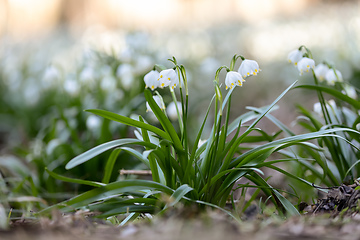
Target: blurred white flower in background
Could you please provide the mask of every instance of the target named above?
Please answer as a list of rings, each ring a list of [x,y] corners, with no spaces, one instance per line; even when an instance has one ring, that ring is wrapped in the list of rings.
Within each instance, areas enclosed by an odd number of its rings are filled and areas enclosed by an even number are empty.
[[[323,114],[321,104],[320,102],[316,102],[313,106],[313,111],[319,115],[319,116],[323,116]],[[336,104],[334,100],[332,99],[330,99],[327,103],[326,101],[326,106],[329,111],[333,111],[336,110]]]
[[[130,63],[132,60],[135,54],[133,50],[131,48],[127,47],[125,47],[125,48],[121,50],[118,56],[121,61],[125,63]]]
[[[322,115],[321,103],[319,102],[315,102],[317,103],[314,103],[313,107],[313,111],[319,115]]]
[[[69,95],[76,96],[80,91],[81,86],[80,85],[77,80],[71,77],[67,77],[64,82],[63,85],[64,89]]]
[[[56,84],[59,79],[60,81],[61,76],[60,72],[57,68],[53,66],[48,66],[50,67],[46,68],[45,72],[44,72],[42,80],[43,80],[43,86],[46,88],[48,88],[55,85]]]
[[[171,120],[176,121],[178,118],[177,110],[176,107],[175,102],[172,102],[167,106],[166,111],[168,116]],[[176,102],[180,115],[182,115],[182,107],[181,102],[177,101],[177,104]]]
[[[289,53],[287,58],[289,62],[294,64],[296,66],[298,63],[303,57],[303,52],[298,49],[297,49],[295,50],[294,50]]]
[[[134,79],[133,66],[129,65],[131,64],[124,63],[126,64],[121,64],[117,69],[116,75],[119,77],[121,84],[122,85],[124,89],[129,90],[132,86],[134,83]]]
[[[96,76],[93,67],[87,66],[81,71],[79,78],[80,78],[80,81],[85,82],[89,82],[94,80]]]
[[[238,71],[241,75],[244,78],[253,75],[258,75],[256,74],[262,70],[259,67],[258,63],[254,60],[244,59],[246,60],[243,60],[238,70]]]
[[[343,89],[342,93],[345,94],[350,97],[354,99],[357,99],[357,93],[354,87],[353,87],[349,85],[344,85],[344,91]]]
[[[100,84],[100,86],[102,90],[111,92],[115,90],[117,86],[116,84],[116,80],[113,76],[107,75],[109,76],[104,76],[101,81]]]
[[[334,84],[335,86],[335,82],[342,82],[343,80],[343,79],[342,75],[340,71],[335,69],[329,69],[326,74],[325,77],[326,80],[328,84],[333,86]]]
[[[309,72],[310,69],[314,69],[315,67],[315,61],[312,59],[305,57],[303,58],[298,62],[297,67],[300,73],[301,76],[304,72]]]
[[[315,74],[319,81],[321,82],[325,80],[326,73],[329,71],[329,67],[325,64],[321,63],[317,65],[314,69]]]
[[[95,115],[91,115],[87,118],[86,123],[87,128],[92,130],[95,129],[99,129],[101,125],[101,121],[100,117],[99,117]]]

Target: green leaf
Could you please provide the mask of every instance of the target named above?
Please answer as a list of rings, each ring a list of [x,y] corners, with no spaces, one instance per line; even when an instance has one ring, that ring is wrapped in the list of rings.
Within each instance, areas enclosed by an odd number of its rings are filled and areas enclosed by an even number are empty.
[[[119,196],[120,194],[124,194],[129,192],[133,192],[154,190],[158,190],[168,195],[170,195],[175,191],[163,185],[152,181],[142,180],[124,180],[122,181],[114,182],[98,188],[88,191],[68,200],[52,206],[41,211],[38,213],[44,213],[48,212],[55,207],[61,208],[63,212],[64,211],[71,211],[75,209],[87,206],[92,203],[103,200],[108,199]]]
[[[102,117],[115,121],[125,124],[129,126],[138,127],[144,129],[145,129],[154,133],[165,139],[171,140],[170,136],[165,132],[164,131],[149,124],[132,119],[128,117],[123,116],[110,112],[104,110],[94,109],[85,110],[85,111],[90,112]]]
[[[323,86],[313,85],[300,85],[294,88],[302,88],[307,89],[316,90],[320,91],[325,92],[339,99],[348,103],[357,109],[360,109],[360,102],[348,96],[333,88]]]
[[[172,142],[177,150],[184,151],[180,140],[171,122],[170,121],[162,111],[157,104],[153,98],[151,91],[147,89],[145,89],[144,94],[147,102],[155,115],[167,134],[166,138],[162,136],[163,138],[168,140]]]
[[[100,187],[105,186],[105,184],[97,182],[85,180],[69,178],[69,177],[62,176],[51,171],[46,168],[45,167],[46,172],[51,176],[56,179],[61,180],[66,182],[70,182],[80,184],[92,186],[96,187]]]
[[[170,204],[169,206],[173,206],[177,203],[189,192],[193,190],[194,189],[190,187],[186,184],[184,184],[175,190],[175,191],[171,196],[171,197],[173,200]]]
[[[113,170],[114,165],[118,156],[121,151],[122,150],[118,148],[114,150],[113,151],[108,159],[105,167],[105,171],[104,176],[102,182],[106,184],[108,184],[110,180],[111,175]]]
[[[152,148],[156,148],[155,144],[148,143],[135,139],[130,139],[124,138],[126,139],[121,139],[108,142],[95,147],[79,155],[68,162],[65,167],[66,169],[70,169],[75,167],[85,162],[102,153],[113,148],[125,145],[139,145],[148,146]]]

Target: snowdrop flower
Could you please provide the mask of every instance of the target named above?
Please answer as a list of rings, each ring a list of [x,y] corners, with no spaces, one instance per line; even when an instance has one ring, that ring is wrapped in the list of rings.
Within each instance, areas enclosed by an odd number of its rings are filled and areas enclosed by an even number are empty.
[[[152,90],[157,89],[155,88],[159,87],[159,80],[158,82],[159,76],[159,72],[155,70],[152,70],[144,76],[144,81],[146,86],[144,87],[149,88]]]
[[[158,79],[159,83],[159,87],[162,88],[169,86],[170,86],[172,90],[176,87],[176,81],[177,75],[175,71],[176,70],[171,69],[167,69],[165,70],[164,70],[159,73],[159,77]]]
[[[342,82],[343,80],[342,75],[340,71],[335,69],[329,69],[326,74],[325,77],[326,80],[328,84],[333,86],[334,84],[335,86],[335,82]],[[335,73],[336,71],[336,75]]]
[[[231,89],[235,86],[242,86],[242,83],[246,80],[244,80],[239,72],[231,71],[229,71],[226,76],[225,79],[225,81],[226,89],[230,88]]]
[[[357,93],[354,87],[353,87],[349,85],[345,85],[344,87],[344,91],[343,89],[342,93],[345,94],[350,97],[354,99],[358,98],[357,97]]]
[[[294,64],[296,66],[301,59],[303,58],[303,52],[297,49],[295,50],[294,50],[289,53],[287,58],[289,62]]]
[[[303,58],[298,62],[297,67],[300,73],[301,76],[304,72],[309,72],[310,69],[314,69],[315,67],[315,61],[312,59],[305,57]]]
[[[104,77],[103,77],[100,83],[100,86],[102,90],[109,91],[114,91],[112,90],[116,89],[116,79],[112,76],[106,76]]]
[[[160,108],[162,110],[166,109],[165,108],[165,105],[162,99],[163,98],[158,97],[160,96],[154,95],[153,98],[157,104]],[[146,108],[147,108],[146,112],[153,112],[148,102],[146,102]]]
[[[73,96],[75,96],[80,92],[80,88],[81,88],[79,84],[75,79],[71,78],[67,78],[64,82],[64,84],[63,86],[65,91],[69,94]]]
[[[322,111],[320,102],[316,102],[313,106],[313,111],[319,115],[322,115]]]
[[[251,75],[257,75],[258,72],[261,71],[257,62],[253,60],[250,60],[247,59],[243,60],[238,70],[238,71],[241,75],[243,78],[247,77]]]
[[[130,64],[122,64],[118,67],[116,75],[121,79],[121,83],[124,88],[129,90],[134,81],[133,68]]]
[[[87,118],[86,123],[86,125],[88,129],[95,129],[99,128],[101,124],[101,120],[98,116],[92,115],[91,115]]]
[[[172,102],[167,106],[166,110],[167,114],[170,119],[174,121],[178,119],[177,111],[176,106],[174,102]],[[182,116],[182,107],[181,102],[178,101],[177,104],[178,110],[179,108],[179,112]]]
[[[325,76],[329,69],[327,65],[322,63],[321,63],[317,65],[314,70],[316,76],[319,80],[321,83],[324,79],[325,81]]]
[[[318,102],[313,105],[313,111],[318,114],[318,115],[323,116],[322,107],[320,103],[321,102]],[[336,104],[334,100],[332,99],[331,99],[326,103],[326,107],[328,111],[332,111],[336,109]]]

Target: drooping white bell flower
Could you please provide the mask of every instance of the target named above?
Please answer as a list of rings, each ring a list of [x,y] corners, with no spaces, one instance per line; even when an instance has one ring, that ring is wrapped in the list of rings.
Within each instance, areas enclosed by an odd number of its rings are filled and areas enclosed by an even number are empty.
[[[315,61],[312,59],[305,57],[303,58],[298,62],[297,67],[300,73],[301,76],[304,72],[309,72],[310,69],[314,69],[315,67]]]
[[[344,91],[343,89],[342,93],[345,94],[350,97],[354,99],[358,98],[357,97],[357,93],[354,87],[353,87],[349,85],[345,85],[344,87]]]
[[[313,106],[313,111],[319,115],[322,115],[321,103],[320,102],[316,102]]]
[[[178,119],[178,116],[176,106],[174,102],[172,102],[167,106],[166,110],[167,114],[170,119],[174,121]],[[177,107],[179,111],[179,112],[182,116],[182,107],[181,102],[177,101]]]
[[[314,70],[316,76],[320,82],[324,81],[325,80],[325,76],[329,69],[329,67],[325,64],[321,63],[317,65]]]
[[[251,75],[257,75],[257,73],[261,71],[258,64],[255,60],[250,60],[247,59],[243,60],[238,70],[238,71],[241,75],[243,78],[247,77]]]
[[[328,111],[335,111],[337,107],[337,106],[334,100],[332,99],[331,99],[327,102],[326,103],[326,107]],[[322,107],[320,102],[318,102],[313,105],[313,111],[319,115],[319,116],[323,116]]]
[[[333,86],[334,84],[335,86],[335,82],[342,82],[343,80],[342,75],[340,71],[336,69],[329,69],[326,74],[325,77],[326,80],[328,84]]]
[[[239,72],[231,71],[230,71],[226,74],[225,81],[226,89],[230,88],[231,89],[236,86],[242,86],[242,83],[246,80],[244,80]]]
[[[167,69],[165,70],[164,70],[159,73],[159,77],[158,79],[159,83],[159,87],[162,88],[169,86],[173,89],[176,87],[177,74],[176,74],[175,70],[171,69]]]
[[[298,63],[303,57],[303,52],[298,49],[296,49],[294,50],[289,53],[287,58],[289,62],[294,64],[296,66]]]
[[[152,70],[144,76],[144,81],[146,86],[144,87],[149,88],[152,90],[157,89],[155,88],[159,87],[159,82],[158,80],[159,76],[159,72],[155,70]]]
[[[154,95],[153,98],[161,110],[164,110],[165,109],[165,105],[162,99],[163,98],[158,97],[160,96]],[[146,108],[147,108],[146,112],[153,112],[148,102],[146,102]]]

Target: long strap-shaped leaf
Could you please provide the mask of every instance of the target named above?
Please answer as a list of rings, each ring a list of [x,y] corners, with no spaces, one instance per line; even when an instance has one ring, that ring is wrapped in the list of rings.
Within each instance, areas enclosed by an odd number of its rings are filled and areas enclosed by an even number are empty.
[[[151,148],[156,148],[156,145],[135,139],[131,139],[125,138],[127,139],[121,139],[108,142],[95,147],[81,154],[69,161],[65,167],[66,169],[70,169],[83,163],[104,152],[113,148],[126,145],[138,145],[147,146]]]
[[[97,109],[90,109],[84,111],[90,112],[102,117],[115,121],[125,124],[129,126],[138,127],[144,129],[145,129],[154,133],[165,139],[171,140],[170,136],[167,133],[160,129],[149,124],[139,121],[135,120],[131,118],[119,115],[108,111]]]
[[[184,151],[183,147],[179,138],[176,132],[176,131],[170,121],[162,111],[157,104],[153,98],[151,91],[147,89],[145,89],[144,94],[147,101],[150,107],[156,116],[158,120],[170,138],[170,139],[167,137],[163,137],[166,139],[171,141],[174,145],[174,146],[177,150]]]
[[[101,187],[106,185],[106,184],[98,182],[91,181],[79,179],[76,179],[63,176],[55,173],[51,171],[46,168],[45,167],[46,172],[51,176],[56,179],[61,180],[66,182],[70,182],[80,184],[87,185],[95,187]]]
[[[357,109],[360,109],[360,102],[346,95],[335,89],[327,87],[314,85],[300,85],[294,88],[303,88],[307,89],[316,90],[320,91],[325,92],[339,99],[348,103]]]
[[[80,207],[85,206],[91,203],[111,198],[127,192],[133,192],[147,190],[157,190],[162,192],[168,195],[173,195],[171,194],[175,191],[170,188],[158,183],[152,181],[144,180],[122,180],[124,181],[114,182],[106,185],[86,192],[68,200],[52,206],[41,211],[40,214],[47,212],[52,209],[56,207],[62,208],[63,211],[70,211]]]
[[[294,144],[300,142],[307,141],[313,139],[330,136],[329,134],[332,133],[344,131],[354,132],[355,133],[360,134],[359,132],[350,128],[335,128],[333,129],[321,130],[317,132],[302,134],[281,139],[270,142],[252,149],[243,154],[236,158],[232,161],[230,167],[234,167],[240,163],[245,157],[253,153],[269,147],[275,147],[282,144],[287,144],[292,143]]]

